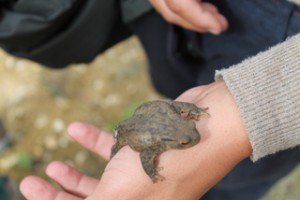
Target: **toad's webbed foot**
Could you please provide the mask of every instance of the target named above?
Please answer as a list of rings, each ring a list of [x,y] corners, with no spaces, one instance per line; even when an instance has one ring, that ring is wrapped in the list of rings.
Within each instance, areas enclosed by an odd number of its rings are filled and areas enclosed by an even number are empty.
[[[185,102],[173,101],[171,104],[175,109],[178,113],[184,114],[185,113],[187,114],[187,118],[197,120],[199,120],[201,116],[209,116],[209,115],[206,111],[208,110],[208,106],[207,108],[200,108],[198,107],[194,104]]]
[[[160,175],[159,175],[158,171],[162,170],[164,168],[162,167],[157,167],[155,159],[161,151],[159,149],[155,149],[153,146],[153,148],[149,148],[142,151],[141,150],[140,157],[143,168],[146,173],[151,179],[153,183],[156,183],[158,181],[163,181],[165,178]]]

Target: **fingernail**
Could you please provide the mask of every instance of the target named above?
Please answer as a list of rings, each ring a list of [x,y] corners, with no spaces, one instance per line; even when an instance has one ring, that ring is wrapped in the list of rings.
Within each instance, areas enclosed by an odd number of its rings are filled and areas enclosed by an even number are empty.
[[[221,33],[221,31],[217,30],[210,30],[209,32],[214,35],[220,35]]]

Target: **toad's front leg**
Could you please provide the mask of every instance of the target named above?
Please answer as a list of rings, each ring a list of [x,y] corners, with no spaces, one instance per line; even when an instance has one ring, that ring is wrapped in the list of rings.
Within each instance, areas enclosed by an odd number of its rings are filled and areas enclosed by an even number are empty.
[[[158,174],[158,171],[163,169],[157,166],[158,162],[157,157],[161,152],[161,150],[159,147],[155,146],[156,147],[151,147],[144,150],[140,152],[140,157],[143,168],[146,173],[151,179],[153,183],[157,182],[158,181],[163,181],[164,179],[165,178]]]
[[[115,155],[122,147],[118,142],[112,146],[111,151],[110,159],[112,159]]]
[[[177,101],[173,101],[171,104],[176,110],[179,113],[187,113],[187,117],[191,119],[200,120],[198,119],[202,116],[209,116],[209,115],[206,111],[208,110],[208,106],[207,108],[202,108],[198,107],[194,104],[190,103]]]

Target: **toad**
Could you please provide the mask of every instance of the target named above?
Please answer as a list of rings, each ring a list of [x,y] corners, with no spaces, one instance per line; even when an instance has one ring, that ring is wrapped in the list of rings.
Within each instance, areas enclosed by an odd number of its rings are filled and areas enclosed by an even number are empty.
[[[124,145],[129,145],[134,150],[140,153],[141,162],[144,170],[154,183],[165,178],[157,173],[162,168],[157,166],[157,156],[163,152],[170,149],[183,149],[191,147],[197,144],[200,140],[200,135],[193,120],[198,120],[203,115],[209,115],[206,111],[209,108],[200,108],[193,104],[184,102],[165,100],[157,100],[144,103],[136,109],[132,117],[119,123],[114,130],[113,136],[115,140],[115,143],[111,151],[111,159]]]

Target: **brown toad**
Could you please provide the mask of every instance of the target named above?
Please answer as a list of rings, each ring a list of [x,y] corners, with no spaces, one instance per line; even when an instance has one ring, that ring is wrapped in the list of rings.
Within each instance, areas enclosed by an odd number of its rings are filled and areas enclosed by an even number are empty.
[[[124,145],[129,145],[134,150],[140,153],[140,158],[144,169],[147,175],[155,182],[164,179],[158,173],[159,167],[157,167],[156,157],[161,153],[169,149],[182,149],[194,146],[196,144],[200,141],[200,135],[197,130],[194,122],[188,119],[199,120],[199,117],[203,115],[209,115],[206,111],[207,109],[198,108],[195,104],[168,100],[162,101],[157,100],[148,102],[138,107],[132,117],[118,124],[114,131],[113,135],[116,142],[111,151],[111,159]],[[182,114],[186,114],[183,117]]]

